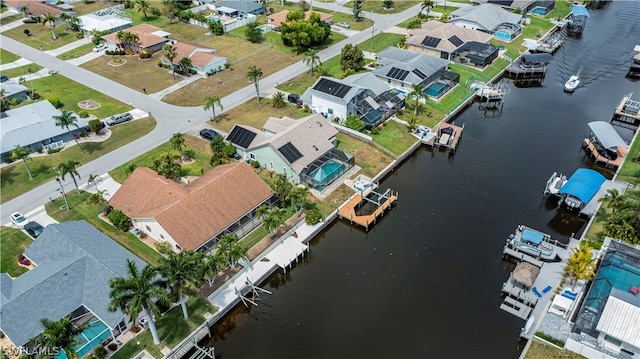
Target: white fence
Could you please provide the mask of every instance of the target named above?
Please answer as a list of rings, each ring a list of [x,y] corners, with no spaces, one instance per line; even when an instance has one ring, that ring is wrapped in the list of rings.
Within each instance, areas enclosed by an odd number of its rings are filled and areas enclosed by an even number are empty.
[[[42,147],[46,150],[52,149],[56,149],[64,147],[64,141],[60,140],[58,141],[57,141],[47,145],[45,145]]]

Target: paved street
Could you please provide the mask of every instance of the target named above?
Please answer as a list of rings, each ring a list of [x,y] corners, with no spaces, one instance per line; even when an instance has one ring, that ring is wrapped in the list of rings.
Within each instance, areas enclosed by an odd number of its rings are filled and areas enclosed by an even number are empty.
[[[78,171],[83,179],[92,174],[102,174],[130,160],[167,141],[175,132],[187,132],[194,126],[202,126],[210,117],[209,111],[204,111],[202,106],[192,107],[179,107],[162,102],[155,96],[146,95],[55,57],[48,51],[44,52],[1,35],[0,40],[3,48],[45,68],[56,70],[59,74],[137,108],[152,114],[157,119],[157,126],[151,133],[80,167]],[[5,223],[9,221],[9,214],[15,211],[26,213],[35,209],[48,200],[49,196],[58,197],[56,181],[52,180],[31,191],[3,204],[0,222]],[[270,93],[272,88],[308,70],[302,60],[261,80],[260,85],[265,94]],[[375,21],[374,34],[382,32],[403,21],[407,20],[418,13],[421,6],[417,5],[399,14],[381,15],[373,14],[371,18]],[[371,38],[373,32],[369,29],[358,33],[320,52],[320,60],[325,61],[339,54],[343,46],[348,43],[361,43]],[[254,97],[255,93],[254,86],[251,84],[225,97],[221,101],[226,112]],[[334,3],[314,3],[314,8],[323,8],[349,13],[351,9],[346,9]],[[70,190],[72,184],[66,183]]]

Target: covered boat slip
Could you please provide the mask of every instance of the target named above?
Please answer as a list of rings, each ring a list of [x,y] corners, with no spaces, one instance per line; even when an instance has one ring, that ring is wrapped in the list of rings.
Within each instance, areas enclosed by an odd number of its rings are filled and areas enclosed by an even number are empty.
[[[566,203],[568,197],[569,198],[574,199],[579,202],[578,205],[581,208],[593,198],[593,197],[598,191],[606,179],[599,173],[593,170],[584,168],[580,168],[574,172],[574,173],[562,187],[558,193],[562,196]]]

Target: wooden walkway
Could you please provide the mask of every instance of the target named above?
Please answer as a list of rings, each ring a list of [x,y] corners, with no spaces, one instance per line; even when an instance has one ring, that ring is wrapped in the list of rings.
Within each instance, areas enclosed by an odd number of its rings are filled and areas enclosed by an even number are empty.
[[[597,150],[595,146],[589,138],[585,138],[583,144],[588,151],[594,159],[596,163],[602,163],[608,167],[619,167],[623,162],[626,156],[628,149],[624,147],[619,146],[617,151],[618,155],[615,160],[611,160],[601,155]]]
[[[372,214],[366,215],[357,215],[355,210],[360,205],[363,200],[362,194],[357,194],[341,208],[338,213],[339,217],[349,220],[351,223],[355,223],[368,229],[370,225],[374,224],[376,221],[378,216],[382,215],[386,209],[390,208],[393,203],[397,200],[397,196],[391,194]]]

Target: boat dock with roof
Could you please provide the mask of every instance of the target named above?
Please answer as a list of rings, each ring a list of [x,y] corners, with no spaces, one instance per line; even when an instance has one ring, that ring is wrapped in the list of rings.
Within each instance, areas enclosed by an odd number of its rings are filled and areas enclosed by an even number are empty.
[[[548,63],[554,58],[550,53],[536,53],[534,54],[524,54],[508,65],[505,71],[505,75],[510,78],[515,80],[532,79],[541,79],[545,76]]]
[[[603,121],[593,121],[588,124],[592,132],[589,138],[584,138],[582,147],[591,155],[596,164],[601,163],[610,168],[619,167],[624,161],[629,149],[629,146],[616,131],[611,124]]]
[[[614,112],[613,118],[611,119],[611,123],[627,128],[636,129],[640,126],[640,101],[632,100],[633,93],[629,93],[623,97],[619,104],[616,108]]]
[[[377,185],[369,178],[363,175],[359,175],[355,180],[345,180],[345,184],[356,191],[349,201],[344,204],[339,208],[338,213],[339,217],[361,226],[368,230],[370,226],[376,223],[378,218],[397,201],[397,194],[388,189],[383,193],[377,192]]]

